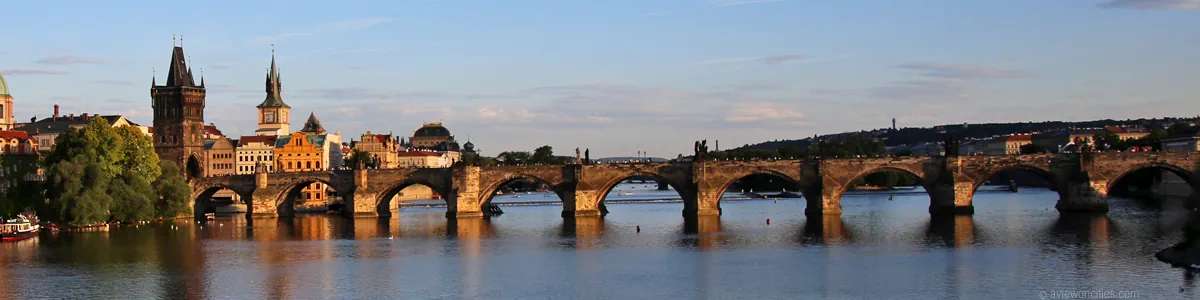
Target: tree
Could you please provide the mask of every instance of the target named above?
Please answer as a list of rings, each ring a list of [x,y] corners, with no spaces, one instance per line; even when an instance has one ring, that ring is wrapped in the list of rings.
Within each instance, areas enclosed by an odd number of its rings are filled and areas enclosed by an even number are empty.
[[[69,129],[55,138],[55,145],[45,160],[46,167],[65,161],[72,160],[77,157],[84,157],[89,162],[97,164],[109,176],[115,176],[122,171],[118,163],[125,161],[132,161],[137,159],[124,160],[126,142],[122,141],[122,137],[103,117],[91,118],[89,124],[79,130]]]
[[[1121,137],[1116,134],[1107,130],[1097,134],[1095,134],[1092,138],[1093,149],[1112,150],[1123,150],[1127,148],[1126,142],[1120,138]]]
[[[361,160],[363,167],[370,168],[374,168],[379,167],[374,157],[370,153],[363,150],[358,149],[354,149],[349,159],[344,160],[344,166],[354,169],[360,168],[358,167]]]
[[[1020,154],[1030,154],[1049,153],[1048,149],[1040,145],[1030,143],[1020,146],[1019,151],[1020,149]]]
[[[191,209],[190,204],[190,190],[185,179],[182,175],[181,171],[175,163],[168,161],[163,161],[159,163],[162,170],[161,175],[152,183],[158,199],[154,207],[157,215],[166,218],[173,218],[187,213]]]
[[[117,162],[118,167],[127,172],[132,172],[136,175],[144,179],[149,183],[149,179],[160,177],[161,171],[159,163],[159,159],[153,147],[151,139],[137,128],[130,126],[122,126],[120,127],[112,128],[119,137],[122,144],[122,152]]]
[[[551,146],[545,145],[535,149],[535,150],[529,159],[529,163],[534,164],[552,164],[556,163],[556,158],[553,154],[553,150]]]
[[[109,194],[112,198],[120,200],[114,201],[111,209],[112,219],[125,222],[145,221],[153,219],[156,215],[155,204],[157,197],[156,190],[152,187],[149,179],[131,170],[127,170],[126,172],[112,179],[108,186]],[[160,169],[156,165],[154,169]]]
[[[47,180],[47,187],[54,187],[47,190],[50,200],[49,206],[53,215],[49,216],[52,220],[56,220],[76,225],[89,225],[107,221],[112,204],[112,198],[108,193],[108,186],[112,179],[101,164],[87,161],[83,156],[76,156],[73,160],[56,163],[50,170]]]
[[[532,155],[530,152],[522,151],[506,151],[497,155],[497,160],[501,161],[506,165],[514,165],[527,164],[530,162]]]
[[[1173,124],[1167,129],[1166,134],[1169,135],[1176,134],[1181,132],[1192,128],[1193,126],[1191,124],[1183,122],[1178,122]]]
[[[69,129],[57,137],[54,146],[43,163],[48,171],[48,178],[43,186],[49,205],[47,218],[79,225],[85,225],[114,220],[129,222],[147,220],[156,215],[155,203],[161,196],[151,181],[165,175],[180,176],[178,168],[172,171],[178,174],[164,174],[150,139],[136,128],[127,126],[113,128],[104,118],[95,117],[84,127],[77,130]],[[185,182],[181,180],[170,189],[182,188],[184,201],[188,201],[189,191]]]

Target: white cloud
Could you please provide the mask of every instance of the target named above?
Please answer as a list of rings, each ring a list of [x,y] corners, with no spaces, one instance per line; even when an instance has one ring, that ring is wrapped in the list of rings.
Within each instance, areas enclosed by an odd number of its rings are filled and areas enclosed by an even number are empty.
[[[1191,10],[1200,9],[1200,0],[1112,0],[1099,4],[1100,7],[1105,8],[1136,9],[1155,9],[1178,10]]]
[[[328,23],[306,31],[281,33],[273,35],[256,37],[250,39],[250,43],[257,44],[265,44],[274,43],[297,37],[326,35],[350,32],[366,29],[385,23],[392,21],[390,18],[374,17],[365,18]]]
[[[98,58],[84,57],[68,55],[61,55],[59,56],[46,57],[37,61],[39,64],[56,65],[90,64],[104,64],[112,62],[109,60]]]
[[[749,4],[756,4],[776,2],[783,1],[781,0],[714,0],[710,1],[711,4],[719,7],[730,6],[742,5]]]
[[[14,68],[12,69],[8,69],[0,70],[0,74],[9,75],[57,75],[68,74],[69,72],[65,70],[60,69],[42,68]]]
[[[776,65],[803,60],[806,56],[799,54],[783,54],[781,55],[746,57],[738,57],[717,59],[698,62],[697,65],[710,65],[736,63],[751,62],[761,63],[765,65]]]
[[[787,123],[794,123],[804,118],[804,115],[788,105],[782,103],[762,102],[753,102],[747,103],[736,104],[725,117],[725,121],[742,123],[747,122],[781,121]]]
[[[1023,78],[1032,77],[1032,75],[1024,72],[987,67],[983,66],[940,62],[915,62],[895,66],[899,68],[919,71],[919,75],[923,76],[940,78],[955,79],[962,79],[966,80],[971,79],[1006,78]]]

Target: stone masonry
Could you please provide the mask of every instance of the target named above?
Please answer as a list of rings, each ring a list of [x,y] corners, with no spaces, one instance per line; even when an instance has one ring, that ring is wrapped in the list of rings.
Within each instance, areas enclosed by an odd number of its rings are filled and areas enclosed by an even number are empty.
[[[599,217],[605,213],[603,200],[618,183],[631,177],[651,177],[672,187],[684,201],[683,215],[688,217],[721,215],[720,199],[722,194],[739,179],[756,174],[773,175],[798,185],[806,201],[806,215],[841,215],[841,197],[857,179],[881,171],[890,170],[911,174],[919,178],[930,196],[930,212],[934,214],[973,214],[973,194],[984,182],[997,173],[1016,169],[1027,170],[1042,176],[1054,186],[1061,197],[1056,207],[1062,212],[1107,211],[1108,188],[1123,176],[1144,168],[1160,168],[1174,172],[1198,190],[1197,172],[1200,168],[1200,153],[1091,153],[945,157],[917,157],[738,161],[709,161],[680,163],[589,164],[477,167],[380,169],[273,173],[197,178],[190,181],[196,210],[207,207],[211,195],[224,187],[240,194],[254,215],[289,216],[295,213],[292,199],[306,184],[321,181],[341,195],[346,203],[346,213],[358,216],[386,216],[391,214],[389,200],[400,190],[414,184],[429,186],[447,202],[447,218],[482,217],[490,200],[504,183],[523,178],[546,182],[563,203],[562,217]]]

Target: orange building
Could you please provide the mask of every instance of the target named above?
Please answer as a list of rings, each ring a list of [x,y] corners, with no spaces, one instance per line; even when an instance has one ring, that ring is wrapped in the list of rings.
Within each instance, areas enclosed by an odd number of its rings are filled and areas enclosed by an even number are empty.
[[[275,170],[283,172],[311,171],[326,170],[330,167],[322,164],[322,155],[325,143],[325,135],[302,132],[297,132],[287,136],[279,137],[276,141],[274,153],[275,157]],[[325,205],[330,196],[326,186],[320,182],[314,182],[304,188],[294,201],[297,209],[313,208]]]

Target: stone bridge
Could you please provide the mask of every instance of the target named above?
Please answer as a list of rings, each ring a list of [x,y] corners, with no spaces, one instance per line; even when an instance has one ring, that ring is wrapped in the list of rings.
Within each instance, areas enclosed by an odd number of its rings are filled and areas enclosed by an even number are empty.
[[[450,218],[481,217],[494,194],[506,183],[520,179],[533,179],[547,183],[562,201],[564,217],[604,215],[605,210],[603,200],[619,182],[632,177],[651,177],[672,187],[684,199],[683,215],[688,217],[721,214],[720,198],[729,187],[742,178],[758,174],[773,175],[798,187],[806,200],[806,215],[835,215],[841,213],[841,196],[860,178],[880,171],[896,171],[916,176],[930,196],[929,212],[936,214],[970,214],[974,211],[972,201],[975,191],[996,173],[1013,170],[1026,170],[1038,174],[1054,186],[1060,197],[1056,208],[1063,212],[1088,211],[1108,211],[1107,195],[1116,181],[1132,172],[1149,168],[1166,170],[1181,176],[1194,190],[1200,190],[1196,176],[1200,170],[1200,153],[1116,152],[990,156],[924,157],[736,161],[708,161],[681,163],[591,164],[476,167],[383,169],[273,173],[200,178],[190,181],[195,210],[209,207],[209,198],[220,189],[229,189],[239,194],[254,215],[291,216],[294,212],[293,200],[305,185],[321,181],[341,195],[346,205],[345,214],[384,216],[391,215],[392,197],[407,186],[418,184],[430,187],[446,201]]]

